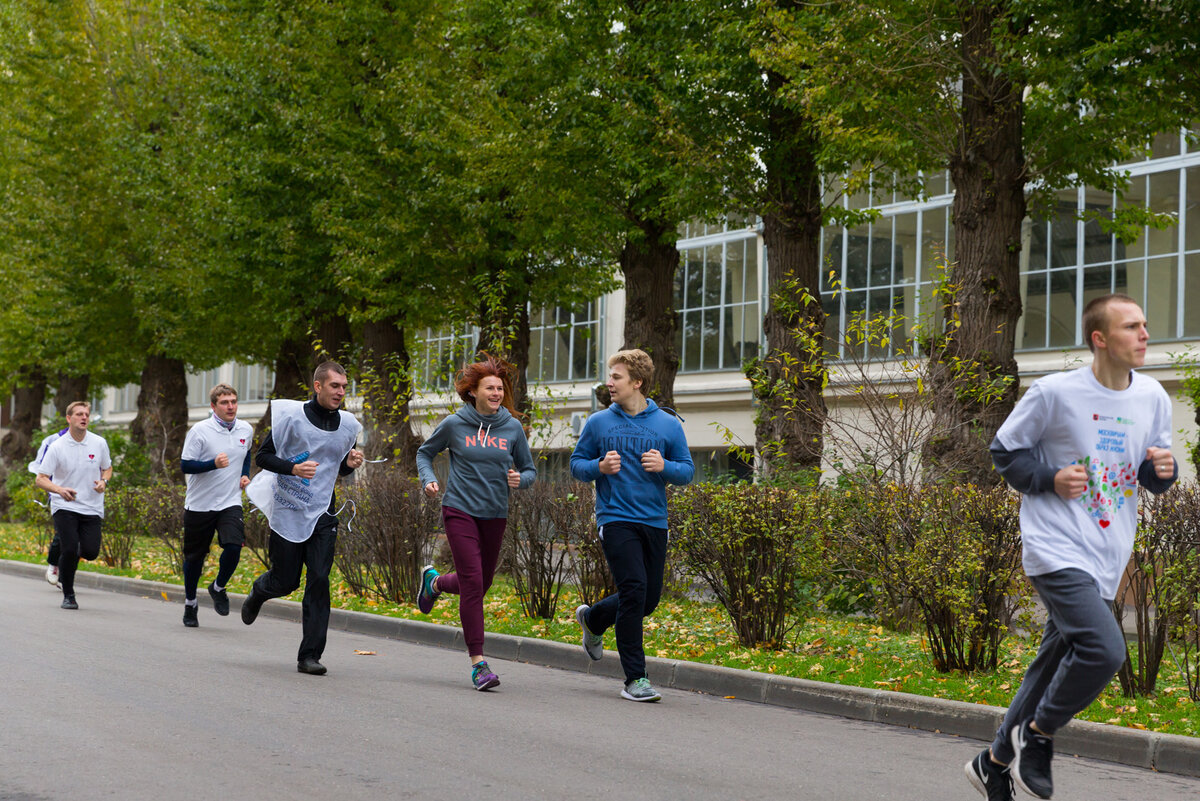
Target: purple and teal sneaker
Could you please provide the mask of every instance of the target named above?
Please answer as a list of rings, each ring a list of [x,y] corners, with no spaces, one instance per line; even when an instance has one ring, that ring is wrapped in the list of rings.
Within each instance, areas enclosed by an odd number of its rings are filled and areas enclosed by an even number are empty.
[[[481,691],[485,691],[490,689],[499,685],[500,681],[497,675],[491,671],[486,661],[482,661],[473,665],[472,670],[472,682],[476,690]]]
[[[423,567],[417,599],[417,605],[420,612],[424,614],[430,613],[440,593],[434,590],[433,585],[434,581],[439,575],[438,571],[431,564]]]

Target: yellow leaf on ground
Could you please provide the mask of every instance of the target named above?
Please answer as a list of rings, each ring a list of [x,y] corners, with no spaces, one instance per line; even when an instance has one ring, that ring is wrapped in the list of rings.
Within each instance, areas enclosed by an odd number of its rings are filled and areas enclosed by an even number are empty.
[[[167,592],[166,591],[162,591],[161,593],[163,600],[169,602],[169,597]]]
[[[377,653],[376,651],[372,651],[366,650],[355,649],[354,652],[355,655],[376,655]]]

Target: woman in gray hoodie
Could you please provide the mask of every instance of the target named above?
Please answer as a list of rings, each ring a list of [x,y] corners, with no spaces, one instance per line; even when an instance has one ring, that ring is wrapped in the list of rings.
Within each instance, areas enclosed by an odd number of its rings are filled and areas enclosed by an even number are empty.
[[[472,683],[476,690],[487,690],[499,685],[499,678],[491,671],[483,657],[484,631],[483,598],[492,583],[507,522],[508,500],[511,489],[530,487],[537,475],[524,431],[512,404],[510,364],[491,358],[464,366],[456,380],[455,389],[465,405],[441,422],[419,450],[416,458],[420,479],[428,497],[436,497],[441,489],[431,464],[436,454],[449,449],[449,474],[442,502],[442,516],[456,571],[442,575],[431,565],[423,569],[416,605],[427,615],[442,592],[460,595],[460,619],[472,666]]]

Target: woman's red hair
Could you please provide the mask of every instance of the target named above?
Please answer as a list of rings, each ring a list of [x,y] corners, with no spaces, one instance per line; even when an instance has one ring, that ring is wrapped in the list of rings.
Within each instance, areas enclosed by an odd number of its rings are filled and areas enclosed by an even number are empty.
[[[464,365],[456,377],[455,390],[463,401],[475,405],[474,393],[484,377],[496,377],[501,380],[504,391],[502,404],[515,418],[519,416],[513,404],[512,377],[515,367],[506,361],[489,356],[482,361]]]

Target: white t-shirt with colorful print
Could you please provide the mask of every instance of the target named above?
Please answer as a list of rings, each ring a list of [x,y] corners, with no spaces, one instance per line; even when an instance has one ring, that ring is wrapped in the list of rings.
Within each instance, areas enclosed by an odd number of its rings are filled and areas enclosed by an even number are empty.
[[[1029,449],[1038,460],[1058,470],[1072,464],[1083,464],[1089,475],[1088,491],[1078,499],[1067,500],[1053,492],[1024,495],[1020,512],[1024,569],[1027,575],[1040,575],[1068,568],[1079,568],[1096,578],[1103,598],[1114,598],[1131,553],[1137,522],[1137,473],[1149,447],[1171,448],[1171,416],[1169,396],[1157,381],[1134,372],[1129,387],[1117,392],[1098,382],[1089,365],[1075,370],[1051,375],[1035,380],[996,434],[1001,446],[1010,451]]]

